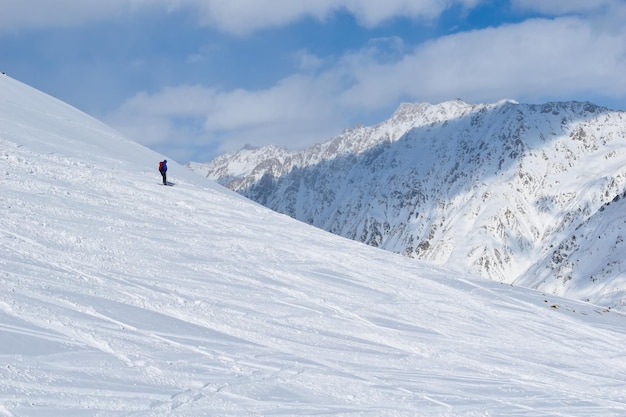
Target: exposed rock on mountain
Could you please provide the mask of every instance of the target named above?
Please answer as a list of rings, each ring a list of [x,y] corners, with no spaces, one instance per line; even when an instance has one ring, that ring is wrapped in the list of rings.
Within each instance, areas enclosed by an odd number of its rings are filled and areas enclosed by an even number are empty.
[[[623,204],[626,187],[626,113],[609,110],[587,102],[557,102],[540,105],[519,104],[512,101],[476,105],[456,101],[439,104],[402,104],[390,119],[374,126],[353,128],[324,143],[297,153],[271,146],[257,149],[245,148],[234,154],[223,155],[207,164],[190,164],[192,168],[263,205],[331,232],[381,248],[456,269],[469,270],[489,278],[610,305],[626,305],[626,268],[624,264],[626,227]]]

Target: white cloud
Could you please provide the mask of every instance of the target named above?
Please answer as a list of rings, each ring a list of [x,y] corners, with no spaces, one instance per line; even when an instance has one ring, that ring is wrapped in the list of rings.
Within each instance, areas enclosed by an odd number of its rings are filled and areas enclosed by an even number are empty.
[[[161,91],[155,94],[139,93],[125,102],[117,112],[121,114],[138,114],[142,113],[157,116],[174,117],[196,117],[204,115],[208,111],[212,111],[215,107],[215,98],[217,94],[216,90],[197,85],[193,86],[185,85],[176,88],[170,87],[163,88]]]
[[[338,11],[346,11],[355,16],[358,22],[365,27],[374,27],[389,19],[396,17],[404,17],[428,20],[436,19],[443,11],[455,4],[459,4],[469,9],[486,0],[449,0],[445,1],[437,0],[389,0],[383,1],[361,0],[268,0],[264,1],[252,0],[187,0],[187,4],[194,4],[201,12],[202,21],[206,24],[217,27],[224,31],[241,35],[248,34],[260,29],[288,24],[304,17],[311,17],[322,21]]]
[[[324,61],[322,58],[313,54],[306,50],[300,50],[293,56],[294,62],[295,60],[296,67],[304,71],[313,71],[319,69],[323,65]]]
[[[217,145],[220,151],[235,150],[247,143],[258,145],[275,144],[297,149],[325,140],[349,126],[355,114],[364,115],[384,111],[378,120],[388,116],[388,111],[402,100],[439,102],[460,97],[471,102],[490,102],[506,98],[528,101],[586,99],[593,96],[626,97],[626,29],[615,31],[596,31],[592,23],[574,17],[553,19],[536,19],[517,24],[451,35],[419,45],[407,52],[406,45],[397,45],[395,54],[381,56],[379,48],[389,48],[389,42],[373,42],[363,50],[347,54],[334,64],[324,61],[324,72],[296,74],[285,78],[269,88],[256,90],[235,89],[227,91],[198,86],[183,86],[165,89],[155,94],[137,94],[106,120],[135,139],[147,145],[184,143]],[[181,158],[193,159],[193,155],[186,155]],[[304,61],[311,59],[304,53]]]
[[[408,17],[414,19],[435,19],[447,8],[457,4],[470,8],[485,0],[389,0],[383,1],[361,0],[183,0],[118,0],[96,1],[74,0],[0,0],[0,31],[48,27],[75,26],[99,20],[105,20],[115,17],[149,9],[160,9],[165,12],[189,9],[197,11],[198,23],[215,27],[225,32],[241,35],[250,34],[260,29],[286,25],[306,17],[323,20],[340,10],[346,11],[354,15],[361,24],[368,27],[373,27],[393,17]]]
[[[57,0],[53,1],[41,0],[0,0],[0,32],[7,32],[24,29],[48,27],[61,27],[87,23],[93,21],[107,19],[118,16],[128,10],[130,5],[128,0],[89,1],[79,0]]]
[[[266,145],[271,144],[286,146],[292,149],[306,146],[326,139],[345,126],[344,114],[333,104],[332,97],[337,95],[335,81],[323,76],[315,78],[297,75],[285,79],[268,89],[252,91],[240,89],[228,91],[220,91],[200,86],[183,86],[164,89],[156,94],[140,93],[126,101],[119,109],[105,117],[106,121],[131,138],[148,146],[167,147],[185,143],[191,145],[215,145],[222,151],[239,149],[246,144]],[[179,157],[192,159],[193,155],[186,154]]]
[[[311,16],[318,19],[324,19],[333,9],[333,0],[304,0],[300,1],[286,0],[259,1],[253,0],[187,0],[187,4],[193,4],[200,12],[200,20],[204,24],[216,27],[226,32],[240,34],[248,34],[263,28],[283,25],[300,19],[305,16]]]
[[[618,7],[624,0],[544,0],[540,1],[534,0],[511,0],[513,7],[521,10],[537,12],[549,15],[554,15],[559,16],[574,13],[585,13],[602,11],[607,8]]]
[[[397,62],[367,65],[367,56],[352,56],[347,64],[352,68],[356,83],[342,95],[346,106],[376,107],[382,101],[390,102],[405,97],[421,100],[437,101],[461,97],[469,101],[489,101],[504,98],[523,98],[558,97],[566,99],[591,93],[608,96],[626,94],[626,84],[623,79],[626,68],[626,29],[618,33],[594,31],[591,23],[575,18],[563,18],[554,20],[533,20],[518,24],[451,35],[421,45]]]
[[[454,4],[459,4],[467,8],[471,8],[481,3],[481,0],[460,0],[452,1],[430,0],[414,1],[416,0],[390,0],[382,1],[360,0],[343,0],[338,2],[340,6],[356,16],[359,21],[366,27],[374,27],[391,18],[401,16],[416,19],[421,19],[430,20],[438,18],[440,14]]]

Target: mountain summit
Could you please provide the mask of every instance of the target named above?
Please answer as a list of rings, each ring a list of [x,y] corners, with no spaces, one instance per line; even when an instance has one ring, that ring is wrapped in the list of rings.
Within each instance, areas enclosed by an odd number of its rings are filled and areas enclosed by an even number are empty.
[[[96,417],[319,416],[358,417],[403,416],[625,416],[626,408],[625,316],[590,304],[455,273],[339,237],[276,213],[227,190],[168,159],[171,187],[163,187],[156,165],[165,157],[132,142],[102,123],[69,106],[9,78],[0,76],[0,331],[0,417]]]
[[[626,194],[626,113],[603,108],[587,102],[559,102],[531,105],[505,100],[491,104],[469,104],[459,100],[437,104],[402,104],[390,119],[372,127],[355,127],[322,144],[297,153],[274,147],[251,149],[221,156],[207,164],[191,164],[192,168],[267,207],[336,234],[414,258],[481,275],[502,282],[511,283],[615,307],[626,307],[626,244],[626,211],[622,199]]]

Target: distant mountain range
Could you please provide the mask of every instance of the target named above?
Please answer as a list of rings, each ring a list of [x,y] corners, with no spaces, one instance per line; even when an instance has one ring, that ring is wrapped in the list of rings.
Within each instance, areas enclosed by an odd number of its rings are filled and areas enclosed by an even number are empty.
[[[246,147],[234,154],[225,154],[205,164],[189,163],[190,168],[272,209],[331,232],[367,244],[454,269],[469,271],[487,278],[610,306],[626,306],[626,205],[626,112],[614,111],[586,102],[553,102],[536,106],[506,100],[491,104],[469,104],[459,100],[437,104],[402,104],[390,119],[371,127],[357,126],[330,140],[297,153],[273,146],[258,148]]]

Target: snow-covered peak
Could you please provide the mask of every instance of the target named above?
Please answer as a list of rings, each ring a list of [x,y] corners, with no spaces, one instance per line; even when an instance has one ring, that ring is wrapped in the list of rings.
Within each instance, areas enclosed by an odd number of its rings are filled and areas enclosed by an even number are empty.
[[[437,104],[401,104],[391,118],[373,126],[350,129],[322,144],[289,156],[275,156],[268,150],[262,157],[256,156],[253,170],[241,170],[233,177],[222,177],[214,162],[196,167],[228,187],[276,210],[329,231],[401,254],[476,273],[502,282],[515,283],[622,308],[626,305],[626,285],[622,278],[626,268],[618,258],[626,253],[619,240],[611,248],[614,258],[552,262],[563,257],[564,239],[582,238],[574,232],[607,203],[626,191],[626,113],[611,111],[588,102],[555,102],[533,105],[504,100],[490,104],[470,104],[458,100]],[[602,251],[604,240],[595,239],[590,247]],[[229,158],[220,159],[220,166],[228,170]],[[567,256],[577,256],[572,249]]]
[[[417,126],[442,122],[446,120],[457,118],[466,115],[478,106],[469,104],[461,100],[455,100],[436,104],[424,103],[402,103],[393,114],[390,120],[394,124],[399,122],[408,121],[412,124]]]
[[[292,416],[376,416],[509,415],[513,409],[516,415],[621,416],[626,410],[623,393],[626,371],[622,353],[626,337],[623,316],[596,306],[487,281],[421,263],[326,233],[261,207],[170,161],[171,187],[160,186],[156,163],[164,157],[129,141],[88,116],[18,82],[0,77],[0,358],[0,417],[105,416],[109,417]]]

